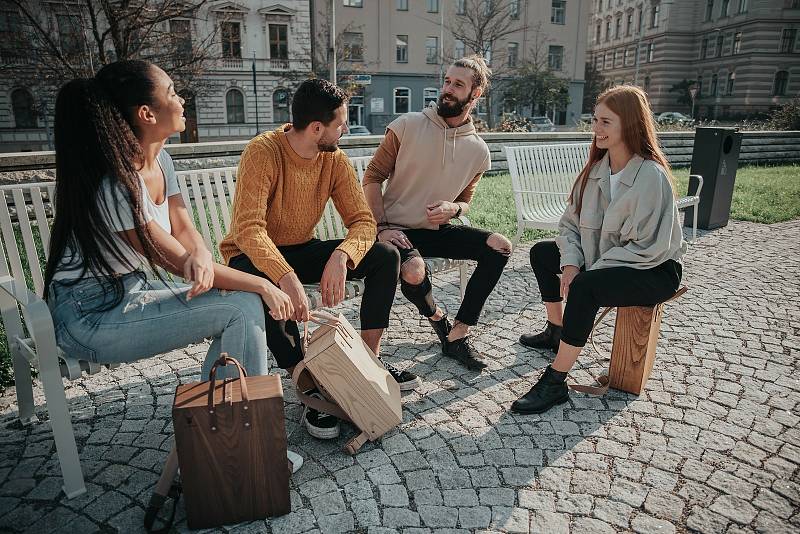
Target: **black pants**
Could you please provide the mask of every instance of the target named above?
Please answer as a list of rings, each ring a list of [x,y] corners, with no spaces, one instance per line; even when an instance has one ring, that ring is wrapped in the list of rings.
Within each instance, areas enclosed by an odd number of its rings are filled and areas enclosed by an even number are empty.
[[[365,287],[361,304],[360,317],[362,330],[386,328],[389,323],[389,315],[395,294],[399,272],[399,255],[394,246],[379,243],[375,243],[355,269],[348,269],[347,279],[364,278]],[[319,283],[326,264],[331,255],[342,240],[334,240],[322,241],[318,239],[314,239],[304,244],[277,247],[302,283]],[[277,321],[271,317],[265,304],[265,315],[267,342],[268,347],[274,355],[279,366],[284,369],[294,366],[303,359],[302,342],[296,322],[291,320]],[[252,263],[244,253],[232,258],[229,263],[232,268],[266,278]]]
[[[679,287],[682,275],[681,264],[671,259],[651,269],[638,269],[627,267],[614,267],[580,272],[570,284],[567,303],[564,310],[562,340],[572,346],[584,347],[591,332],[595,317],[600,307],[653,306],[671,298]],[[530,250],[530,260],[544,302],[560,302],[560,252],[554,240],[538,241]]]
[[[401,264],[414,257],[422,256],[455,259],[467,259],[477,261],[477,266],[467,285],[461,306],[455,319],[469,326],[477,324],[480,313],[489,295],[497,283],[508,260],[508,256],[493,249],[486,242],[492,232],[467,226],[444,224],[438,230],[420,229],[412,229],[402,230],[415,248],[409,249],[400,249]],[[430,317],[435,314],[436,308],[432,296],[432,287],[427,269],[425,279],[420,285],[412,285],[401,279],[401,290],[408,300],[415,305],[423,316]]]

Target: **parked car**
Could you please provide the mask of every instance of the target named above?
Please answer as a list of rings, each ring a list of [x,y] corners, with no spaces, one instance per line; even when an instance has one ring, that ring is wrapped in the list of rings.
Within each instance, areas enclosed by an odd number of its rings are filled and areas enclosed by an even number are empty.
[[[344,136],[365,136],[372,135],[370,131],[364,126],[360,125],[352,125],[348,127],[348,133]]]
[[[537,117],[531,117],[529,127],[532,132],[536,131],[541,132],[550,132],[555,131],[555,126],[549,118],[545,116],[539,116]]]
[[[584,113],[580,115],[580,121],[589,124],[591,124],[593,117],[593,113]]]
[[[658,115],[656,120],[660,124],[669,124],[690,125],[695,121],[693,119],[679,112],[665,112]]]

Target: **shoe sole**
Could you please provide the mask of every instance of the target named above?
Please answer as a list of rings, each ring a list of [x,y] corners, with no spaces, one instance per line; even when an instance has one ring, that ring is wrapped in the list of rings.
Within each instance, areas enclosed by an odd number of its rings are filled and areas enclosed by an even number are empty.
[[[536,414],[540,414],[545,412],[552,408],[552,407],[566,403],[569,399],[568,394],[556,401],[551,405],[545,408],[537,410],[523,410],[511,408],[511,411],[515,413],[525,415]]]
[[[308,433],[313,437],[320,439],[334,439],[338,437],[340,433],[340,425],[338,424],[331,428],[322,428],[313,426],[306,420],[306,410],[303,410],[302,423]]]
[[[557,347],[547,346],[538,346],[530,344],[523,342],[520,338],[519,343],[522,345],[528,348],[538,349],[543,350],[549,350],[555,353],[559,352]]]
[[[422,384],[422,380],[419,376],[414,379],[403,382],[398,382],[399,388],[401,392],[407,391],[411,391],[417,389]]]

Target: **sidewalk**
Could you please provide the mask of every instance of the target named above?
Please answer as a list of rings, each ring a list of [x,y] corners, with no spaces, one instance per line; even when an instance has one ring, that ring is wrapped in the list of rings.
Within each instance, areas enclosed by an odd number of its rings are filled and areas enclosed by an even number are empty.
[[[797,532],[800,528],[800,258],[800,220],[772,225],[732,222],[728,227],[700,236],[687,255],[684,280],[690,291],[666,309],[656,365],[641,398],[612,390],[602,399],[573,393],[571,401],[540,416],[512,415],[508,405],[528,389],[552,355],[521,347],[517,336],[542,326],[543,310],[525,246],[516,251],[477,328],[477,345],[493,362],[480,376],[441,356],[432,331],[398,292],[384,349],[388,360],[425,378],[421,389],[404,397],[404,423],[375,444],[368,443],[355,458],[340,451],[355,431],[344,425],[339,440],[321,441],[311,438],[299,424],[301,408],[284,374],[289,446],[305,457],[305,466],[291,479],[292,513],[280,518],[231,527],[230,532],[384,532],[475,531],[604,533],[609,532]],[[22,429],[17,422],[13,389],[0,398],[0,531],[56,532],[141,532],[144,508],[172,440],[170,409],[176,384],[197,379],[205,344],[72,382],[67,391],[89,492],[71,501],[59,494],[61,481],[52,436],[46,423]],[[457,271],[435,277],[436,297],[454,314],[458,306]],[[608,365],[584,350],[573,376],[584,383]],[[595,339],[608,351],[614,317],[602,324]],[[357,322],[357,309],[352,302],[343,307],[348,318]],[[187,531],[182,504],[177,515],[178,531]],[[38,389],[39,417],[46,417]]]

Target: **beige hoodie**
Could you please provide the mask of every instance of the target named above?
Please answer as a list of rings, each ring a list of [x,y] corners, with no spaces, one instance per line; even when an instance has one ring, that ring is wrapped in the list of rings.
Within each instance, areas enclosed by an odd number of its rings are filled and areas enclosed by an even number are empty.
[[[395,133],[400,143],[393,172],[387,181],[383,196],[383,201],[386,219],[393,227],[437,229],[439,227],[428,222],[426,212],[426,205],[441,200],[454,201],[477,175],[489,170],[491,161],[488,146],[477,134],[471,120],[456,128],[450,128],[434,107],[418,112],[407,113],[389,124],[387,129]]]

